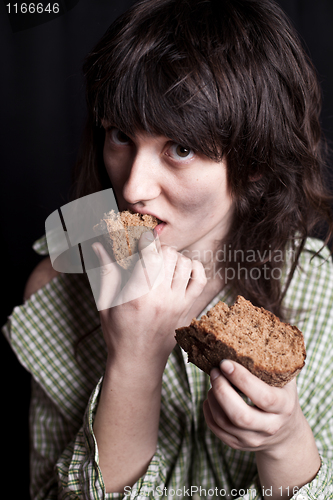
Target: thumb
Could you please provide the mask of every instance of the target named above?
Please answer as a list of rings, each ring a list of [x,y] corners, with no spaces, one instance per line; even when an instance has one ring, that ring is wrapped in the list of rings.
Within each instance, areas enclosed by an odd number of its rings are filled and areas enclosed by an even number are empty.
[[[152,252],[157,252],[156,241],[153,232],[152,232],[147,229],[146,231],[142,233],[138,242],[138,250],[141,254],[142,253],[147,249],[147,251]]]
[[[93,281],[94,283],[90,280],[90,284],[95,291],[98,290],[96,302],[97,307],[99,311],[112,307],[115,298],[119,292],[121,287],[121,272],[119,267],[116,262],[112,261],[110,256],[101,243],[96,242],[91,246],[99,260],[100,265],[99,269],[99,273],[95,273]]]
[[[101,265],[106,265],[111,263],[112,261],[110,256],[101,243],[97,242],[95,242],[92,246],[94,252],[98,258]]]
[[[138,248],[140,255],[140,259],[142,263],[149,287],[150,289],[154,288],[160,284],[163,279],[164,275],[163,270],[163,256],[159,239],[151,232],[147,231],[142,234],[139,241]]]

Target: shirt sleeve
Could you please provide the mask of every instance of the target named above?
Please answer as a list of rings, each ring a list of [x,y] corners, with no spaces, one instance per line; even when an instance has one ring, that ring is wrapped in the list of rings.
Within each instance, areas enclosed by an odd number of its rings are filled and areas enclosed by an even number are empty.
[[[63,416],[56,406],[48,397],[38,383],[33,382],[33,386],[30,413],[31,443],[31,498],[35,500],[82,499],[133,499],[142,497],[155,499],[157,491],[162,496],[167,474],[165,461],[159,447],[150,463],[145,475],[132,486],[128,486],[123,493],[106,493],[101,471],[98,464],[99,460],[97,444],[93,431],[93,420],[97,405],[102,378],[91,395],[84,417],[82,426],[73,437],[73,429]]]
[[[51,500],[58,498],[58,491],[57,480],[54,470],[54,464],[62,451],[71,440],[75,432],[70,423],[52,400],[47,395],[41,386],[32,377],[32,385],[29,420],[30,432],[30,492],[32,500]]]

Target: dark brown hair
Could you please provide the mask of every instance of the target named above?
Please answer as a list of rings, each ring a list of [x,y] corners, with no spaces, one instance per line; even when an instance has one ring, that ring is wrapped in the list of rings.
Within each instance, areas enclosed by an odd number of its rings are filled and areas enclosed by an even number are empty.
[[[328,236],[332,234],[331,199],[325,188],[323,149],[319,119],[321,104],[321,94],[314,69],[287,17],[276,3],[270,0],[141,0],[113,24],[87,58],[84,65],[87,87],[88,118],[82,154],[74,173],[74,198],[110,187],[102,159],[104,136],[101,120],[105,118],[129,135],[141,129],[154,134],[161,134],[218,162],[224,155],[227,161],[228,181],[237,206],[229,235],[223,243],[230,250],[245,249],[257,255],[256,261],[242,263],[243,273],[235,273],[233,285],[236,292],[282,316],[281,302],[285,291],[281,290],[281,282],[264,273],[250,276],[243,268],[272,269],[280,265],[268,257],[278,251],[284,252],[290,243],[297,254],[289,275],[289,283],[306,239],[319,222],[325,221],[328,226]],[[231,269],[240,265],[233,257],[226,265]]]

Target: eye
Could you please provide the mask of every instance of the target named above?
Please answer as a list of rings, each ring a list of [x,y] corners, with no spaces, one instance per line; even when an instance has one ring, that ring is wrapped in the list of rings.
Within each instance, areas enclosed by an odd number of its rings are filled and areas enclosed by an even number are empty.
[[[175,144],[172,144],[167,153],[170,156],[175,160],[178,161],[182,161],[191,159],[194,155],[195,154],[193,150],[189,147],[174,143]]]
[[[111,131],[111,138],[114,143],[118,145],[126,145],[130,143],[131,139],[124,133],[119,129],[117,128],[112,128]]]

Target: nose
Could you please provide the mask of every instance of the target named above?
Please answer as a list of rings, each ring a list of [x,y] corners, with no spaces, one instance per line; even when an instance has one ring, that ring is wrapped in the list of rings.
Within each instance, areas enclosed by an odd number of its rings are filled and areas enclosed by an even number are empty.
[[[145,202],[157,198],[161,191],[160,175],[158,166],[159,164],[158,156],[149,148],[138,148],[132,159],[128,177],[124,185],[123,192],[124,199],[129,203],[134,205],[140,202]]]

